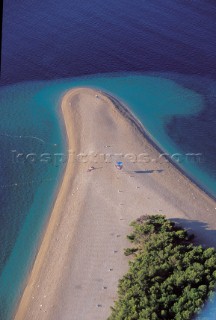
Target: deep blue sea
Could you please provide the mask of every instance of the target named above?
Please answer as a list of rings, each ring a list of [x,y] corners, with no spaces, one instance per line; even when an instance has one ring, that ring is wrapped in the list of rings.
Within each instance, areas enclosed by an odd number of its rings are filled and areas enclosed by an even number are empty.
[[[43,1],[31,0],[4,0],[1,79],[0,84],[0,202],[0,320],[10,320],[19,297],[23,288],[23,284],[33,262],[43,227],[47,220],[64,167],[65,163],[56,162],[53,158],[47,163],[37,160],[33,161],[34,154],[26,158],[27,154],[61,153],[65,151],[64,131],[59,119],[58,109],[60,100],[66,90],[80,85],[95,87],[112,94],[130,107],[132,111],[144,125],[155,142],[165,151],[170,154],[177,153],[181,154],[192,153],[201,154],[201,162],[180,161],[179,166],[203,188],[212,195],[216,197],[216,49],[216,2],[209,0],[123,0],[116,1],[82,0]],[[198,319],[214,319],[214,302]]]

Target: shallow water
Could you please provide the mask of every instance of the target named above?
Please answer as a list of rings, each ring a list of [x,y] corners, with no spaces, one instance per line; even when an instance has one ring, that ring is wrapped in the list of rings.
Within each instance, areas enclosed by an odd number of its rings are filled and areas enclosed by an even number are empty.
[[[32,157],[27,158],[27,154],[34,153],[39,155],[45,152],[62,152],[64,145],[58,119],[54,108],[47,103],[36,98],[36,94],[40,90],[40,86],[36,84],[24,84],[2,89],[0,92],[1,101],[0,140],[1,147],[0,168],[0,197],[1,201],[0,230],[0,249],[1,253],[0,260],[0,319],[9,319],[12,311],[15,300],[21,289],[20,284],[24,280],[29,269],[28,268],[36,252],[38,241],[43,225],[47,218],[53,201],[53,196],[56,190],[62,169],[52,164],[46,164],[39,161],[32,162]],[[23,156],[16,158],[17,154],[23,154]]]

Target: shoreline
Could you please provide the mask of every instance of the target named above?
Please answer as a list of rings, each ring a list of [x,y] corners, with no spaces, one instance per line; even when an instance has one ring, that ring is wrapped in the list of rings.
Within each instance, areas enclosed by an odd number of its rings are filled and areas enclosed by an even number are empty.
[[[57,210],[58,202],[62,202],[61,201],[60,197],[64,197],[62,189],[64,188],[64,184],[68,184],[67,174],[72,175],[74,168],[68,162],[64,169],[59,186],[56,192],[56,197],[52,207],[49,219],[47,224],[42,232],[41,239],[38,249],[38,251],[33,262],[33,266],[30,272],[27,277],[26,282],[23,293],[20,300],[17,305],[18,307],[14,313],[14,319],[22,319],[24,313],[30,298],[30,294],[31,288],[29,287],[34,281],[34,277],[36,278],[40,269],[41,264],[45,254],[48,249],[49,241],[53,231],[55,220],[59,218]],[[69,96],[71,95],[71,90],[65,93],[61,100],[61,106],[59,109],[59,114],[62,128],[65,132],[66,138],[65,145],[69,148],[74,148],[74,152],[76,149],[76,145],[72,138],[74,136],[72,127],[70,128],[64,120],[63,109]]]
[[[107,93],[101,91],[101,93],[108,97],[113,103],[116,107],[120,113],[128,119],[131,123],[145,138],[158,152],[163,153],[165,152],[154,140],[153,138],[136,116],[133,113],[123,102],[119,102],[116,98]],[[185,172],[183,168],[182,168],[175,162],[170,158],[165,155],[164,154],[164,158],[166,158],[168,162],[169,162],[185,177],[198,188],[209,197],[213,200],[216,201],[216,196],[212,195],[209,191],[202,187],[202,185],[197,181],[189,174]]]
[[[167,208],[168,212],[168,218],[173,216],[179,219],[186,219],[190,220],[186,213],[191,214],[196,216],[196,211],[199,206],[199,202],[203,202],[199,215],[205,220],[202,215],[202,211],[207,205],[212,210],[215,205],[212,198],[207,194],[181,171],[184,171],[169,160],[169,162],[165,164],[160,163],[156,165],[154,164],[148,166],[153,168],[153,175],[155,170],[155,166],[164,166],[163,171],[167,172],[167,181],[164,182],[160,175],[147,178],[148,182],[146,184],[146,178],[137,176],[134,183],[128,174],[118,176],[116,181],[116,171],[110,168],[110,164],[104,166],[104,172],[103,177],[98,176],[92,180],[89,174],[84,180],[83,166],[68,161],[64,171],[62,181],[47,225],[31,272],[27,280],[27,285],[22,296],[15,315],[15,320],[46,319],[55,319],[64,312],[61,306],[56,305],[54,301],[58,300],[63,292],[65,287],[61,288],[62,284],[66,284],[69,266],[72,270],[76,270],[79,278],[79,271],[82,275],[82,270],[77,269],[71,252],[74,248],[74,255],[78,257],[78,260],[82,260],[81,248],[85,251],[86,236],[83,235],[84,239],[80,248],[79,236],[76,235],[77,231],[82,232],[80,220],[86,221],[88,210],[83,203],[84,198],[88,205],[88,209],[93,202],[96,211],[98,202],[93,198],[88,199],[89,185],[95,182],[95,187],[100,197],[100,211],[108,201],[118,204],[116,194],[112,194],[112,190],[107,186],[103,186],[108,192],[106,196],[100,194],[101,184],[107,179],[113,182],[114,188],[119,186],[119,180],[130,182],[128,189],[129,192],[137,183],[142,185],[143,189],[151,195],[155,196],[155,203],[149,203],[145,209],[146,201],[141,201],[142,194],[136,192],[131,199],[135,196],[140,203],[138,207],[134,205],[138,212],[131,214],[128,209],[126,224],[116,220],[116,215],[109,219],[116,224],[125,236],[129,229],[128,222],[141,215],[144,210],[150,213],[152,207],[156,202],[158,207],[163,206],[163,211]],[[121,147],[128,151],[134,143],[133,150],[142,150],[143,146],[149,149],[153,154],[157,153],[162,150],[151,139],[139,121],[128,109],[113,97],[106,93],[96,90],[85,88],[70,89],[63,97],[60,109],[64,122],[67,139],[68,149],[75,151],[84,151],[81,145],[89,145],[86,141],[89,135],[95,138],[92,127],[91,112],[85,110],[86,107],[92,106],[93,110],[93,115],[104,122],[105,128],[97,122],[98,126],[97,130],[103,135],[103,131],[107,130],[104,139],[111,134],[108,127],[111,122],[116,134],[119,134],[116,144],[117,152]],[[112,294],[116,292],[117,281],[127,268],[127,258],[121,257],[122,261],[116,261],[118,270],[114,277],[111,290]],[[50,301],[47,303],[46,312],[43,312],[44,304],[40,304],[39,299],[45,289],[47,289],[47,284],[51,291]],[[112,304],[115,297],[111,299],[105,295],[104,301],[110,302],[110,306],[97,317],[98,310],[94,310],[90,317],[93,315],[94,319],[101,319],[101,315],[108,314],[108,309]],[[178,194],[186,186],[190,192],[201,197],[200,201],[194,201],[190,197]],[[69,208],[73,208],[76,214],[71,216],[68,211],[68,219],[64,221],[63,213],[66,206],[67,200]],[[53,267],[57,271],[51,275],[47,274],[49,269],[52,274],[51,262],[55,261],[52,256],[55,253],[59,259],[58,265]],[[105,221],[104,226],[100,224],[101,230],[98,229],[102,237],[107,228],[111,228],[109,221]],[[177,186],[177,193],[172,189],[172,185],[176,185],[175,177],[182,180],[183,186]],[[70,194],[80,182],[81,178],[81,187],[78,196],[74,193]],[[193,212],[187,212],[186,207],[193,208],[189,200],[193,201],[195,211]],[[99,151],[104,147],[104,140],[98,142],[97,147]],[[128,132],[128,142],[122,142],[122,136]],[[128,164],[128,172],[135,172],[132,164]],[[128,245],[125,238],[120,245],[121,249]],[[91,232],[95,224],[93,223],[91,228],[87,225],[83,228]],[[62,230],[73,233],[68,233],[66,238],[62,236]],[[74,303],[77,305],[80,298],[87,298],[81,294]],[[90,123],[89,128],[85,130],[88,119]],[[75,293],[70,286],[69,294]],[[80,135],[86,134],[82,142]],[[54,237],[58,237],[58,246],[55,241]],[[92,269],[97,261],[96,257],[93,263]],[[109,237],[104,239],[104,244],[106,244]],[[93,107],[92,103],[98,104],[98,107]],[[97,284],[94,288],[92,293],[96,292]],[[211,220],[209,217],[206,222],[210,224]],[[87,282],[92,280],[86,275]],[[186,206],[182,201],[186,197]],[[99,215],[94,223],[101,219]],[[72,203],[69,198],[75,197]],[[99,95],[99,99],[95,99],[95,95]],[[119,129],[115,127],[117,122],[119,125]],[[96,241],[100,241],[100,237],[96,237]],[[51,277],[46,284],[46,278]],[[61,319],[67,319],[68,314]],[[79,126],[75,121],[79,119]],[[95,142],[93,139],[91,142],[93,146]],[[120,208],[117,211],[122,215]],[[107,113],[103,118],[103,112]],[[94,271],[100,272],[100,268]],[[102,262],[106,264],[103,257]],[[161,199],[157,201],[157,196]],[[109,259],[114,259],[110,255]],[[85,319],[90,319],[88,315]],[[71,227],[68,229],[68,223]],[[82,267],[81,261],[79,267]],[[55,278],[58,273],[58,279]],[[84,300],[79,303],[85,303]],[[110,191],[111,195],[107,196]],[[50,302],[53,303],[51,308]],[[120,130],[124,130],[122,134]],[[85,213],[86,217],[82,217]],[[74,273],[72,277],[74,281]]]

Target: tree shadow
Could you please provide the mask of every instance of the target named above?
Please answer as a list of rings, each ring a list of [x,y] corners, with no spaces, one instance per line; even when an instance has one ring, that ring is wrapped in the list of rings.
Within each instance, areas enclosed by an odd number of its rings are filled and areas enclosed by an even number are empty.
[[[210,228],[210,227],[207,223],[202,221],[177,218],[171,218],[170,220],[174,222],[181,227],[186,229],[187,230],[189,234],[194,234],[195,237],[193,241],[194,243],[203,245],[205,247],[211,246],[216,248],[216,228],[215,230]]]

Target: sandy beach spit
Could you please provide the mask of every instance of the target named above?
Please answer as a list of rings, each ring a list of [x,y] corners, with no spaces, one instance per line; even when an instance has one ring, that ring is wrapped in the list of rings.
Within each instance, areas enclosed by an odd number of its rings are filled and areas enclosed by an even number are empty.
[[[215,201],[202,191],[183,175],[154,148],[140,131],[136,123],[124,115],[107,95],[95,90],[86,88],[69,90],[62,99],[61,109],[68,141],[68,150],[76,155],[68,160],[63,179],[48,223],[32,270],[27,280],[25,289],[15,315],[15,320],[106,320],[110,313],[110,308],[117,297],[117,289],[118,279],[128,270],[128,258],[124,256],[123,249],[129,246],[126,236],[130,231],[129,223],[143,214],[163,214],[188,228],[198,236],[197,241],[205,245],[216,245],[216,206]],[[122,170],[116,169],[115,164],[116,160],[123,161],[124,165]],[[87,170],[92,166],[94,170]]]

